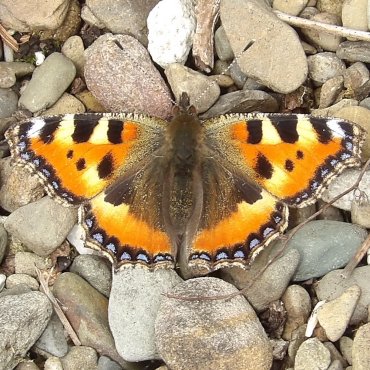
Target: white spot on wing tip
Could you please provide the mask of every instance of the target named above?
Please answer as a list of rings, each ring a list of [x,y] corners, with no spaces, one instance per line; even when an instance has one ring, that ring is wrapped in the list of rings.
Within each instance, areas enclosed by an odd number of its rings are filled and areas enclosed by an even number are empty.
[[[33,123],[30,129],[28,130],[27,135],[29,137],[36,137],[38,136],[40,131],[45,125],[46,124],[44,119],[42,118],[36,117],[38,118],[32,118],[31,121]]]
[[[346,135],[342,128],[341,128],[339,124],[340,120],[336,119],[332,119],[327,122],[327,125],[332,132],[333,136],[339,138],[344,138]]]

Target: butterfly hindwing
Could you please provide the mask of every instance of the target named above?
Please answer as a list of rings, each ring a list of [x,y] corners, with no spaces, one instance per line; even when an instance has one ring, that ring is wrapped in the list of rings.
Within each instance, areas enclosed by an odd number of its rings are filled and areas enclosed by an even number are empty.
[[[230,153],[228,157],[231,165],[243,171],[263,188],[289,205],[294,206],[305,206],[313,203],[327,186],[332,178],[340,173],[345,167],[360,165],[360,147],[364,137],[364,130],[352,123],[344,120],[336,119],[319,118],[303,115],[286,115],[258,114],[238,114],[228,115],[211,120],[205,123],[208,142],[214,151],[220,154]]]
[[[288,210],[287,206],[278,200],[242,174],[227,171],[221,164],[224,160],[215,157],[211,159],[206,159],[203,166],[203,187],[204,191],[203,210],[201,220],[190,249],[189,261],[190,265],[202,264],[209,270],[214,270],[224,266],[233,265],[244,267],[252,261],[262,248],[284,231],[287,225]]]

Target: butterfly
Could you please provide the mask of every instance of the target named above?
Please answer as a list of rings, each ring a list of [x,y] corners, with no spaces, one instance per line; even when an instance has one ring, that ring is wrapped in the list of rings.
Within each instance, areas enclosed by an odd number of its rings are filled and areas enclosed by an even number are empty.
[[[178,263],[210,271],[227,266],[247,267],[263,248],[287,228],[288,206],[301,207],[314,203],[330,181],[347,167],[360,165],[360,149],[366,132],[360,127],[346,120],[321,118],[297,114],[228,114],[203,121],[199,120],[185,93],[170,122],[140,114],[69,114],[61,116],[36,117],[10,128],[6,133],[12,156],[17,164],[25,167],[39,176],[48,194],[57,201],[66,206],[79,206],[79,221],[85,230],[87,246],[99,250],[113,262],[116,268],[131,266],[144,266],[150,268],[174,268]]]

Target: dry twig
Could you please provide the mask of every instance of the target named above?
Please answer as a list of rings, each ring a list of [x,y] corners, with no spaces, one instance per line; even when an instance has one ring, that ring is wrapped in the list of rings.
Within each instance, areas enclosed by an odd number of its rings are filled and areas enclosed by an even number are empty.
[[[42,290],[48,298],[53,305],[56,313],[75,346],[79,346],[82,344],[81,343],[77,335],[67,318],[63,311],[58,302],[50,290],[48,286],[48,283],[44,278],[40,270],[36,266],[35,268],[36,272],[38,276],[41,286]]]
[[[18,43],[17,42],[8,32],[0,23],[0,36],[6,45],[7,44],[13,51],[17,52],[19,49]]]
[[[347,28],[340,26],[329,24],[307,19],[294,16],[275,10],[273,11],[278,18],[292,26],[307,29],[311,29],[317,31],[321,31],[338,36],[349,37],[357,40],[366,41],[370,41],[370,32],[366,32]]]

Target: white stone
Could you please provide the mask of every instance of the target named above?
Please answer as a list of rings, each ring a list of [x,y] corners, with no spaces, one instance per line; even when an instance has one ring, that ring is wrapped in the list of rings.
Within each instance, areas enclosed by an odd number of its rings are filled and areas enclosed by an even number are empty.
[[[184,64],[186,60],[192,44],[193,36],[195,32],[196,22],[193,5],[191,0],[162,0],[153,8],[148,17],[147,21],[148,31],[148,50],[153,60],[158,64],[164,68],[171,63],[180,63]]]

